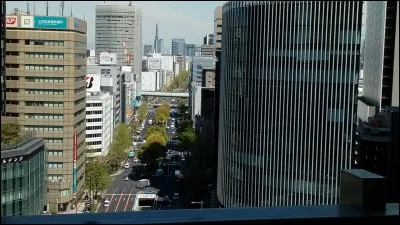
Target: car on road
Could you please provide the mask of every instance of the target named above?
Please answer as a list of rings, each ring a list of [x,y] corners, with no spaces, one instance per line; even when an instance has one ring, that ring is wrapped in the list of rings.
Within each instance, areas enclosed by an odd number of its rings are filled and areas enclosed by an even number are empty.
[[[129,177],[127,175],[124,179],[124,181],[129,181]]]
[[[126,163],[125,165],[125,169],[129,169],[130,167],[130,163]]]
[[[149,179],[142,179],[140,180],[139,180],[136,186],[136,188],[142,189],[146,187],[150,186],[150,182]]]
[[[156,174],[156,176],[162,176],[164,174],[164,170],[162,169],[157,169]]]
[[[181,161],[185,161],[185,158],[183,157],[182,156]]]
[[[110,202],[107,198],[104,202],[104,206],[103,204],[104,207],[109,207],[110,203]]]
[[[138,163],[139,161],[138,157],[137,159],[136,157],[134,160],[134,163]]]

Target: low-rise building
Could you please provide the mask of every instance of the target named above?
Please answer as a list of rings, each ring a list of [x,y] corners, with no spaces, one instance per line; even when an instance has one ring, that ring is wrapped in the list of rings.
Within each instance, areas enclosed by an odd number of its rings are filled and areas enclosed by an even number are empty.
[[[30,134],[11,145],[1,145],[1,162],[1,217],[10,216],[41,215],[46,208],[47,201],[46,190],[47,180],[51,185],[51,181],[56,180],[57,184],[63,179],[63,175],[59,173],[57,175],[47,174],[47,169],[49,165],[47,163],[47,155],[43,138],[33,138]],[[72,192],[71,186],[67,186],[65,190],[58,190],[65,192],[65,196]],[[52,204],[52,210],[56,209],[56,205]],[[54,155],[49,155],[49,157],[54,157]]]
[[[104,156],[108,154],[109,149],[111,142],[113,134],[113,115],[112,117],[113,109],[112,96],[106,92],[87,92],[86,111],[86,147],[87,145],[86,156],[89,157],[100,156]]]

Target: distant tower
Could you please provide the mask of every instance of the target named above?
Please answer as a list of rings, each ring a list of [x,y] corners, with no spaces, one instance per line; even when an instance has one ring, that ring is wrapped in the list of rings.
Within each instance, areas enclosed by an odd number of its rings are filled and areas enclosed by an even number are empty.
[[[47,0],[46,2],[46,16],[48,16],[49,12],[49,4]]]
[[[159,53],[158,51],[159,47],[159,43],[158,32],[158,25],[156,22],[156,30],[154,42],[154,51],[155,53]]]
[[[60,16],[63,16],[64,14],[64,10],[65,2],[63,1],[61,1],[60,6]]]

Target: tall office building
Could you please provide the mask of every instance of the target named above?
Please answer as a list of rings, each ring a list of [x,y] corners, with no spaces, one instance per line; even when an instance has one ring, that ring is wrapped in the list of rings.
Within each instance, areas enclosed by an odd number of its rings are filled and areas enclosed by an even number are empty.
[[[185,56],[194,57],[195,55],[195,45],[193,44],[185,44]]]
[[[143,56],[148,56],[146,55],[153,52],[153,46],[151,45],[144,45],[144,49]]]
[[[215,8],[214,13],[214,35],[213,42],[214,48],[217,52],[217,50],[221,50],[221,46],[222,28],[222,6],[219,6]]]
[[[6,72],[7,76],[7,117],[3,117],[2,120],[17,121],[23,130],[35,131],[37,137],[43,138],[46,144],[48,159],[48,175],[50,181],[47,186],[47,201],[51,208],[63,211],[70,205],[76,195],[80,194],[85,182],[85,140],[86,66],[86,38],[87,25],[85,21],[71,17],[37,16],[32,16],[14,13],[13,15],[7,15],[7,30],[6,34],[7,42]]]
[[[398,180],[399,176],[398,151],[398,127],[399,85],[399,14],[399,3],[386,1],[372,1],[367,3],[366,12],[365,50],[364,63],[364,86],[363,95],[359,98],[357,114],[358,118],[357,135],[357,144],[353,162],[355,167],[363,169],[386,177],[388,182],[387,199],[388,202],[399,202],[399,196],[398,191],[399,185]],[[393,144],[397,141],[397,145]]]
[[[367,4],[366,28],[365,43],[364,70],[364,88],[363,93],[364,101],[368,104],[376,106],[378,111],[379,111],[388,106],[399,106],[399,69],[398,65],[399,57],[399,50],[398,38],[395,38],[398,33],[398,10],[396,14],[396,11],[398,7],[398,2],[382,1],[372,1]]]
[[[139,8],[132,5],[96,5],[96,56],[99,57],[100,52],[106,52],[117,53],[117,61],[120,66],[132,65],[132,71],[136,78],[137,83],[140,88],[142,65],[142,16],[141,11]],[[140,105],[141,89],[139,88],[136,93],[137,99]]]
[[[219,158],[217,192],[219,200],[224,207],[249,207],[338,204],[340,170],[350,168],[355,134],[357,87],[359,64],[362,2],[305,2],[276,1],[250,2],[225,2],[223,9],[220,109],[218,154]]]
[[[177,55],[184,56],[185,50],[185,39],[172,39],[172,55]]]
[[[0,36],[1,40],[0,39],[1,49],[1,59],[3,63],[1,63],[0,73],[1,77],[0,76],[1,82],[1,93],[0,91],[1,97],[1,115],[5,115],[6,111],[5,112],[6,98],[6,82],[5,67],[6,47],[6,1],[1,1],[1,15],[0,19],[1,23],[1,32]]]
[[[214,34],[208,34],[204,37],[203,38],[203,45],[213,45],[214,41]]]

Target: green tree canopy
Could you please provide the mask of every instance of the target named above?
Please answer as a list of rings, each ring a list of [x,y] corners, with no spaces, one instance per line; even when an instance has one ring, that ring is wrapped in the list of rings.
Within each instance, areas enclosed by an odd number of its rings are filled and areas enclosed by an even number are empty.
[[[178,134],[188,130],[192,130],[193,129],[193,125],[192,121],[188,120],[181,120],[178,125],[178,129],[177,130]]]
[[[87,189],[92,190],[95,194],[95,196],[100,192],[104,191],[108,186],[110,183],[110,178],[108,173],[108,169],[106,165],[102,163],[98,160],[90,160],[86,165],[86,182],[85,184]]]
[[[110,148],[108,157],[106,159],[107,161],[110,165],[110,172],[114,172],[119,168],[120,164],[126,157],[126,152],[125,152],[131,145],[133,141],[132,135],[127,125],[125,124],[119,124],[115,130],[115,134],[112,141]]]
[[[169,105],[162,105],[158,107],[155,112],[155,121],[158,123],[166,122],[167,121],[169,117],[170,109]]]
[[[188,129],[184,131],[179,133],[178,134],[178,146],[183,149],[187,151],[189,151],[196,145],[197,137],[193,130],[194,129]]]
[[[157,131],[154,132],[148,136],[147,136],[146,140],[146,144],[147,142],[148,144],[156,142],[163,146],[166,146],[166,140],[163,136],[162,134]]]
[[[182,102],[177,105],[177,110],[178,116],[180,119],[184,119],[186,116],[186,111],[188,111],[188,107],[183,104]]]
[[[148,137],[154,133],[159,133],[166,141],[168,140],[168,136],[166,131],[165,128],[166,127],[160,126],[149,126],[147,129],[147,133],[145,138],[147,139],[147,137]]]
[[[15,123],[4,123],[6,124],[1,124],[1,140],[2,144],[7,144],[16,140],[17,140],[18,136],[20,133],[20,128],[19,124]]]
[[[152,142],[148,142],[143,146],[139,149],[138,156],[138,157],[141,161],[146,163],[149,164],[154,164],[156,163],[158,158],[163,157],[165,154],[166,149],[165,145],[160,144],[158,141],[153,140]],[[160,138],[163,138],[159,136],[157,136]]]
[[[137,111],[137,119],[140,121],[144,121],[146,118],[147,113],[148,109],[148,104],[146,102],[142,102],[142,103],[139,107]]]
[[[179,73],[178,76],[176,76],[170,85],[166,88],[168,92],[169,91],[179,90],[182,91],[186,91],[188,90],[189,82],[189,78],[190,72],[188,71],[183,71]]]

